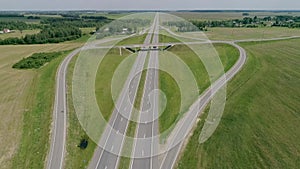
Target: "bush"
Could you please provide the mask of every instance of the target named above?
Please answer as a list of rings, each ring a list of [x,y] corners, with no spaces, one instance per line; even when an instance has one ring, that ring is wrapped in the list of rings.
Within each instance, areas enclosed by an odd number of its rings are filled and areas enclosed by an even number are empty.
[[[79,144],[78,147],[83,150],[87,148],[89,139],[87,135],[84,135],[81,139]]]
[[[20,61],[12,66],[12,68],[19,69],[37,69],[41,67],[46,63],[47,63],[63,54],[61,53],[63,52],[54,52],[50,53],[36,53],[30,56],[31,57],[24,58]]]

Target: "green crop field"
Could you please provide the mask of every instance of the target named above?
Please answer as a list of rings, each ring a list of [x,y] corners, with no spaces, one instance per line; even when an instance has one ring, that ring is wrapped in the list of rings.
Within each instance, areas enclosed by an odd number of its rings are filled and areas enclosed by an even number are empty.
[[[208,141],[200,145],[198,142],[199,136],[204,120],[200,121],[184,151],[178,164],[177,168],[181,169],[186,168],[299,168],[300,164],[300,144],[299,140],[300,136],[300,115],[298,110],[300,109],[300,90],[299,86],[300,80],[299,68],[300,58],[299,56],[300,50],[299,46],[300,40],[288,40],[284,41],[279,41],[259,43],[246,43],[240,44],[246,49],[248,56],[246,64],[242,70],[228,85],[228,90],[226,107],[221,121],[216,131]],[[200,118],[205,119],[205,116]]]

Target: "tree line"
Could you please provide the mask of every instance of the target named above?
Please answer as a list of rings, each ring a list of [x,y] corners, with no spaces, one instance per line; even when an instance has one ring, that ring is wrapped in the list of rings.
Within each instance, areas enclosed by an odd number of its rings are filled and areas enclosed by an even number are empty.
[[[0,17],[24,17],[24,15],[18,14],[0,14]]]
[[[0,30],[2,30],[8,28],[12,30],[24,30],[41,29],[42,27],[42,25],[36,24],[28,24],[24,22],[20,21],[0,21]]]
[[[80,29],[77,27],[71,25],[59,24],[53,24],[50,26],[44,26],[44,28],[39,33],[32,35],[26,35],[23,37],[19,38],[15,37],[9,38],[2,40],[0,40],[0,45],[24,44],[38,44],[53,43],[57,43],[66,41],[73,40],[80,38],[82,33]]]
[[[242,19],[220,20],[219,22],[218,20],[214,21],[206,21],[192,20],[191,23],[197,27],[190,26],[192,25],[187,22],[183,21],[173,21],[165,22],[164,24],[168,26],[172,26],[177,27],[178,31],[181,32],[200,31],[198,30],[205,31],[209,28],[214,27],[244,27],[253,28],[270,26],[273,27],[281,27],[296,28],[300,28],[300,17],[298,16],[275,16],[273,17],[269,16],[260,18],[256,16],[252,17],[247,16]]]
[[[62,55],[64,53],[62,52],[52,52],[50,53],[35,53],[30,56],[31,57],[24,58],[18,62],[13,65],[12,68],[19,69],[37,69],[41,67],[46,63],[47,63],[56,58]]]
[[[259,24],[264,24],[256,17],[253,18],[249,17],[245,17],[242,19],[222,20],[215,20],[209,21],[211,20],[206,21],[192,20],[190,22],[184,21],[169,21],[162,23],[165,25],[173,27],[177,27],[177,31],[182,32],[199,31],[207,31],[208,28],[213,27],[258,27]]]
[[[86,16],[85,18],[83,15],[83,18],[66,17],[64,18],[48,18],[41,21],[41,24],[48,24],[63,23],[67,25],[70,25],[82,28],[89,27],[101,27],[107,23],[111,22],[112,20],[105,17],[90,17]]]
[[[46,18],[41,20],[40,24],[31,24],[20,21],[0,21],[0,30],[7,28],[14,30],[19,30],[22,32],[23,30],[42,29],[39,33],[32,35],[26,35],[20,38],[15,37],[4,39],[0,39],[0,45],[24,44],[37,44],[52,43],[56,43],[73,40],[80,38],[82,35],[80,28],[89,27],[101,27],[112,20],[105,17],[85,17],[80,19],[74,18]]]

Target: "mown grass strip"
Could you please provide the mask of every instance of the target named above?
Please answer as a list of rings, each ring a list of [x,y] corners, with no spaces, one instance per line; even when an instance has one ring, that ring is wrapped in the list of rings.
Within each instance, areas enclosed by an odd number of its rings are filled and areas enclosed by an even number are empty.
[[[164,132],[172,126],[176,120],[180,112],[181,98],[180,90],[178,85],[176,81],[167,73],[163,71],[159,71],[159,87],[164,93],[167,100],[167,104],[166,107],[163,112],[159,118],[159,129],[160,133]]]
[[[112,80],[115,71],[120,64],[125,58],[131,54],[127,50],[121,49],[122,51],[122,56],[120,56],[120,52],[119,49],[112,48],[108,53],[103,59],[100,63],[98,72],[97,72],[95,89],[97,101],[102,114],[103,114],[104,118],[108,121],[113,110],[114,106],[114,104],[111,92]],[[133,44],[138,43],[143,43],[144,40],[146,36],[146,34],[143,35],[135,36],[123,40],[118,43],[117,45]],[[128,69],[128,74],[130,70],[131,69]],[[130,65],[127,67],[131,67]],[[124,81],[124,80],[126,79],[121,80]]]

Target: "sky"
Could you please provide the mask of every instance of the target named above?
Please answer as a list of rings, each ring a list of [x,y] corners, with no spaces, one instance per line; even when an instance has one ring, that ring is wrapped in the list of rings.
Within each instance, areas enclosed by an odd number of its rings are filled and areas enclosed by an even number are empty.
[[[88,10],[86,9],[95,10],[168,10],[191,9],[200,9],[239,9],[262,10],[300,10],[300,0],[0,0],[0,10]]]

